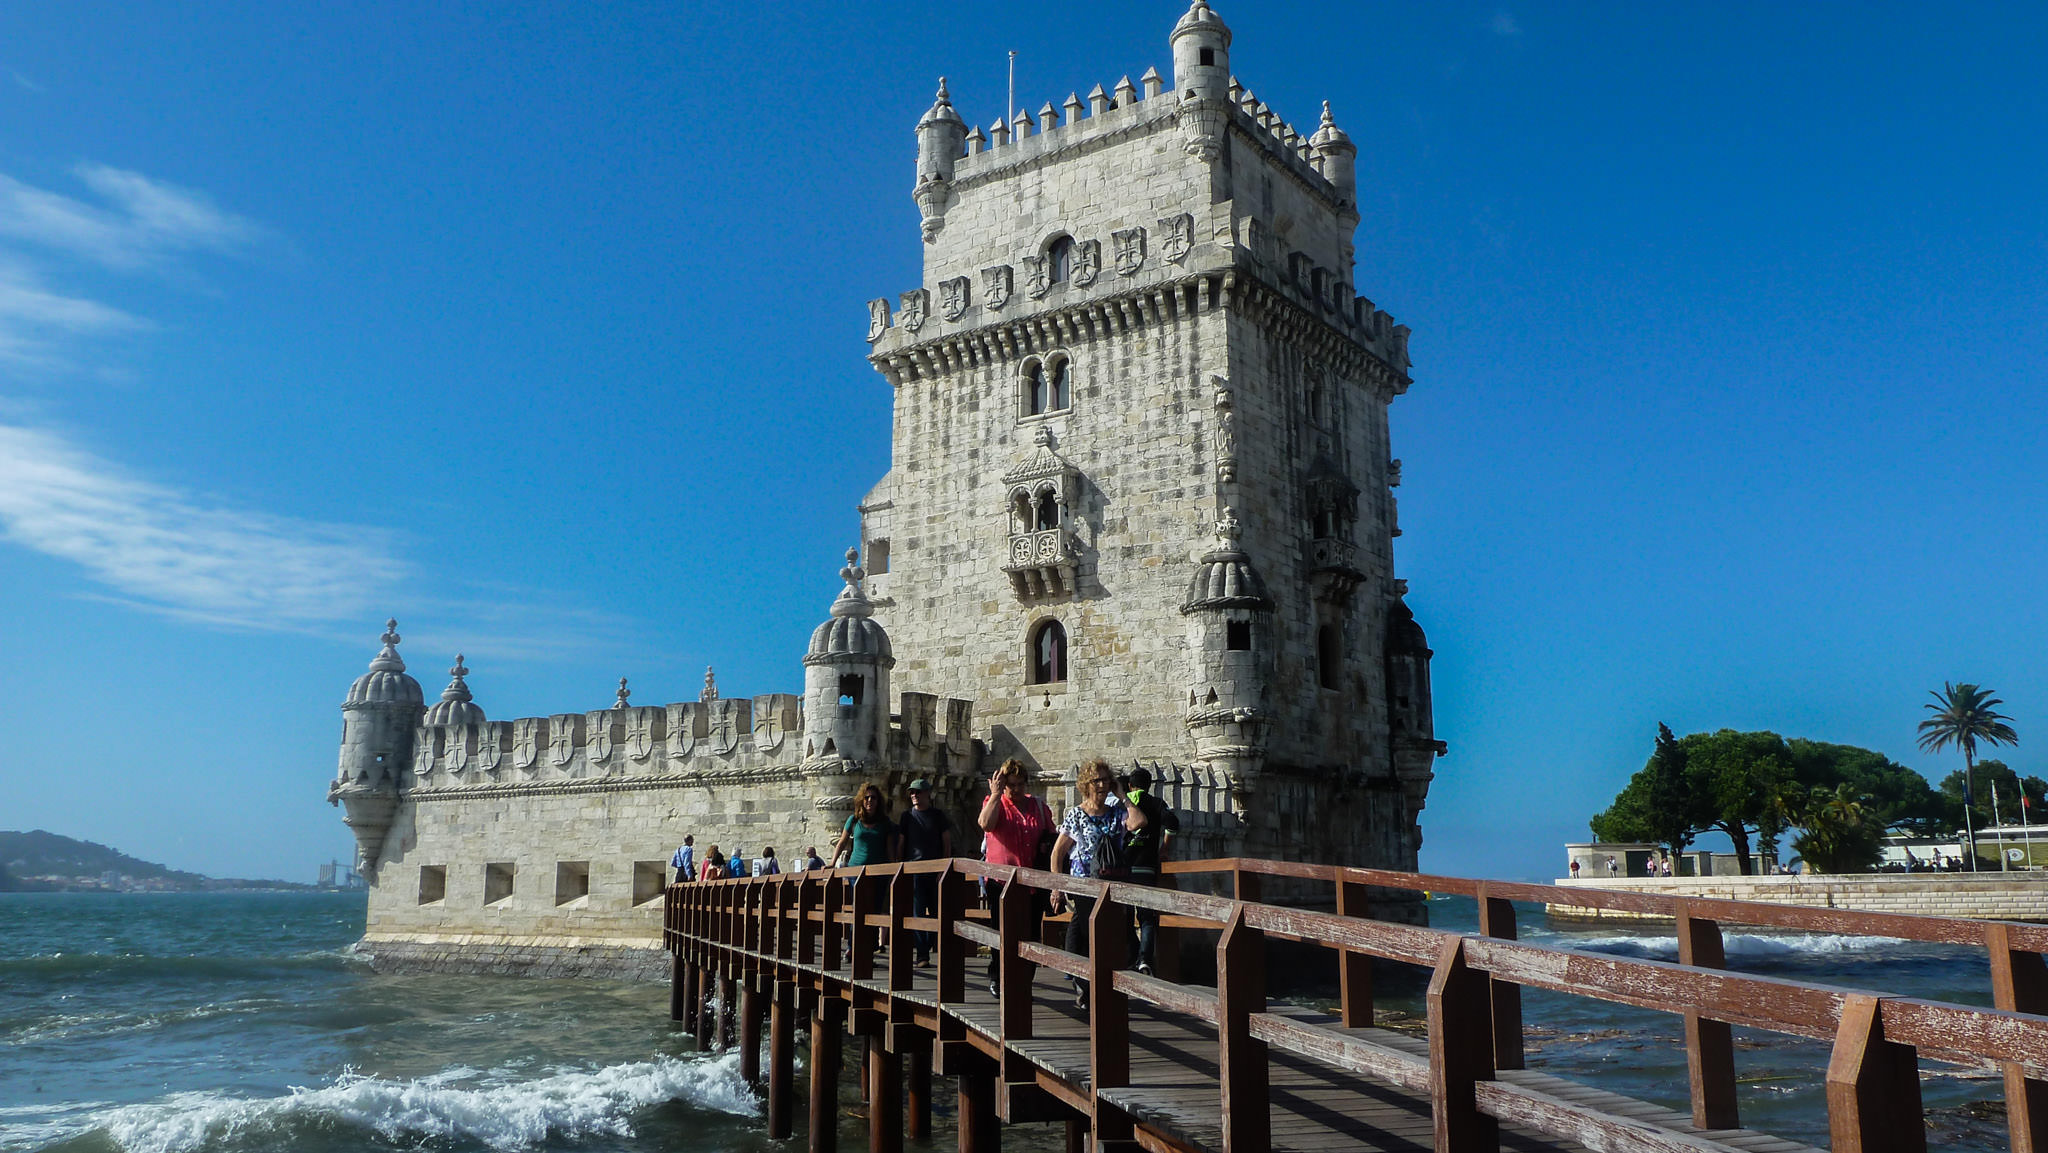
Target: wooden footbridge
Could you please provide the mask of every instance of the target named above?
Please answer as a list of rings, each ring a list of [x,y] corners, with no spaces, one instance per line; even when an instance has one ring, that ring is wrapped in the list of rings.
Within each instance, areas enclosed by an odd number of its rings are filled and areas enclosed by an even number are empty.
[[[666,894],[665,943],[675,958],[671,1013],[706,1045],[738,1043],[743,1076],[766,1089],[769,1136],[793,1136],[796,1026],[809,1022],[809,1150],[836,1153],[841,1043],[860,1037],[871,1153],[901,1153],[906,1138],[928,1138],[933,1075],[956,1080],[960,1153],[995,1153],[1003,1124],[1065,1121],[1068,1148],[1213,1153],[1328,1150],[1594,1150],[1603,1153],[1798,1153],[1808,1147],[1739,1127],[1732,1025],[1833,1042],[1824,1076],[1831,1143],[1836,1153],[1926,1150],[1919,1059],[2002,1066],[2012,1151],[2048,1152],[2048,927],[1517,884],[1245,859],[1171,863],[1173,888],[1110,883],[960,859],[672,886]],[[1521,989],[1543,989],[1682,1016],[1690,1085],[1689,1116],[1524,1067]],[[1723,923],[1983,947],[1994,1009],[1724,971]],[[1675,964],[1517,942],[1514,902],[1558,902],[1674,917],[1681,959]],[[1175,952],[1167,937],[1206,931],[1215,941],[1214,981],[1188,983],[1126,969],[1131,920],[1137,909],[1160,913],[1162,970]],[[1465,935],[1363,917],[1374,890],[1460,894],[1478,900],[1480,933]],[[1373,1026],[1373,959],[1427,969],[1427,1039]],[[1334,1014],[1268,999],[1269,941],[1279,957],[1332,952],[1340,1002]],[[1050,891],[1092,899],[1086,957],[1050,945],[1037,911]],[[936,916],[911,915],[918,876],[936,877]],[[909,932],[935,933],[935,964],[915,967]],[[994,996],[975,954],[984,947],[1000,958]],[[1062,975],[1090,982],[1091,1001],[1079,1009]],[[1001,889],[993,910],[979,907],[982,880]],[[1288,904],[1261,903],[1262,885],[1287,889]]]

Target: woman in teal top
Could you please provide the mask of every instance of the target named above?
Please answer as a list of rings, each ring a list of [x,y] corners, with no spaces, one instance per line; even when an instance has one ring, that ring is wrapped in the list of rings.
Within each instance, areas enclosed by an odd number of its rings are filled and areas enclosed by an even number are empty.
[[[862,784],[856,795],[853,815],[846,820],[835,851],[835,860],[843,859],[843,865],[854,866],[888,863],[894,859],[894,843],[898,829],[885,812],[883,796],[879,788],[871,782]]]

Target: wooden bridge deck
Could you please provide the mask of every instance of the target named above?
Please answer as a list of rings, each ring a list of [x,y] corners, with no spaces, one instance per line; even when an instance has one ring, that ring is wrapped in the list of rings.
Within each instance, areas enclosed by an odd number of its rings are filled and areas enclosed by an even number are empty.
[[[1318,1153],[1331,1149],[1634,1153],[1818,1153],[1805,1145],[1738,1127],[1730,1024],[1835,1041],[1825,1092],[1835,1153],[1925,1153],[1918,1058],[2001,1063],[2014,1150],[2048,1151],[2048,929],[1613,893],[1600,899],[1676,917],[1680,965],[1517,943],[1510,899],[1544,901],[1546,888],[1234,859],[1181,865],[1182,872],[1231,871],[1234,900],[959,861],[676,886],[668,892],[666,938],[677,959],[673,1014],[705,1041],[738,1042],[743,1076],[760,1084],[762,1026],[768,1028],[768,1134],[792,1136],[795,1023],[810,1022],[810,1153],[837,1153],[837,1080],[845,1034],[867,1038],[861,1073],[868,1106],[870,1153],[901,1153],[905,1137],[928,1137],[933,1074],[958,1079],[960,1153],[996,1153],[1002,1123],[1066,1122],[1069,1153]],[[1725,972],[1717,923],[1725,921],[1983,945],[1997,1010]],[[1685,1020],[1690,1115],[1523,1067],[1520,990],[1529,986],[1674,1013]],[[1214,985],[1175,983],[1122,968],[1131,915],[1140,908],[1160,912],[1162,929],[1219,929]],[[1266,999],[1267,938],[1335,950],[1342,999],[1336,1014]],[[1359,917],[1368,887],[1468,891],[1480,901],[1480,936],[1466,936]],[[1430,970],[1427,1038],[1374,1027],[1370,960],[1380,958]],[[1090,957],[1044,945],[1035,909],[1044,890],[1093,899]],[[1258,875],[1333,880],[1336,915],[1256,902]],[[985,914],[968,903],[970,880],[1002,881],[1002,899]],[[937,873],[936,911],[911,914],[917,874]],[[909,932],[936,933],[935,966],[910,965]],[[979,946],[998,955],[1000,996],[989,995]],[[1075,1007],[1069,978],[1090,980],[1094,1004]]]

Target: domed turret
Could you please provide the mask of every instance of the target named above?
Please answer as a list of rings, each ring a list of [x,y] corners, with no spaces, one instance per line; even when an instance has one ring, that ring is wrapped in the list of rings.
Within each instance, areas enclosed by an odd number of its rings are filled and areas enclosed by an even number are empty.
[[[1355,166],[1357,150],[1347,133],[1336,127],[1329,102],[1324,100],[1321,124],[1309,141],[1317,167],[1336,188],[1345,205],[1355,206],[1357,202]]]
[[[866,572],[857,564],[858,550],[848,549],[846,566],[839,573],[847,585],[831,607],[829,619],[815,629],[804,662],[807,675],[804,714],[806,759],[838,758],[854,761],[878,760],[883,754],[890,706],[889,673],[895,662],[887,633],[873,618],[873,606],[860,586]]]
[[[1230,30],[1204,0],[1196,0],[1170,33],[1176,99],[1179,103],[1178,120],[1185,152],[1212,161],[1219,157],[1230,114],[1229,93],[1231,83],[1229,63]]]
[[[417,682],[407,674],[396,647],[400,640],[395,619],[387,622],[381,649],[363,676],[354,681],[344,705],[344,731],[337,774],[329,789],[329,801],[343,806],[345,822],[358,840],[357,872],[373,878],[396,809],[399,782],[411,758],[414,731],[424,712],[422,692]]]
[[[933,241],[943,226],[945,212],[951,196],[950,186],[956,162],[963,152],[968,128],[950,102],[945,77],[940,77],[934,104],[917,123],[918,163],[913,195],[923,217],[923,235],[927,242]]]
[[[1225,773],[1242,814],[1264,759],[1269,713],[1266,703],[1275,646],[1272,618],[1274,604],[1239,540],[1239,524],[1227,507],[1216,527],[1217,547],[1201,557],[1181,611],[1188,621],[1189,650],[1193,664],[1185,721],[1196,747],[1196,758]]]
[[[454,665],[449,671],[452,679],[441,695],[441,699],[426,712],[424,723],[430,726],[455,726],[484,723],[486,719],[483,710],[473,702],[473,698],[464,678],[471,671],[463,665],[463,654],[458,654]]]

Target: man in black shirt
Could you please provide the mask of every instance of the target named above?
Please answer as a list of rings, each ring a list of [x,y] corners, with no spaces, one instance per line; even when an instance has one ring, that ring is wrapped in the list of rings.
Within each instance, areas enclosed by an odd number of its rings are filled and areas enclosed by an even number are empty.
[[[901,818],[899,859],[906,861],[942,860],[953,856],[953,823],[944,811],[930,802],[930,781],[919,777],[908,785],[910,807]],[[935,916],[939,876],[935,873],[914,874],[911,916]],[[928,930],[914,933],[915,951],[914,966],[922,967],[929,964],[936,935]]]
[[[1149,790],[1154,780],[1149,771],[1141,766],[1133,769],[1125,779],[1128,786],[1127,800],[1145,816],[1145,825],[1140,829],[1127,833],[1127,857],[1133,882],[1155,886],[1161,883],[1161,862],[1167,857],[1171,840],[1179,825],[1177,814]],[[1137,971],[1149,975],[1153,971],[1159,915],[1156,910],[1139,908],[1135,911],[1138,937]]]

